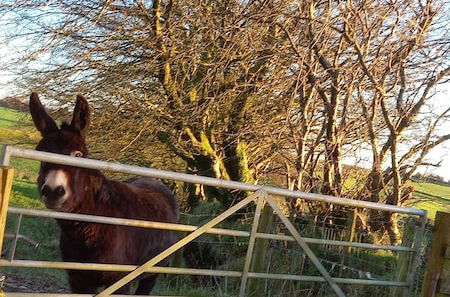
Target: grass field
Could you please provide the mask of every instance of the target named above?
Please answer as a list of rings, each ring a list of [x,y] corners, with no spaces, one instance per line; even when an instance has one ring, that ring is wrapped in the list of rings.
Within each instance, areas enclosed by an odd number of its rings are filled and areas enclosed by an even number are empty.
[[[24,235],[38,243],[39,247],[35,248],[28,242],[20,240],[18,243],[15,258],[17,259],[40,260],[54,260],[58,258],[58,243],[57,238],[59,230],[54,220],[31,217],[23,217],[21,224],[20,234]],[[14,178],[12,192],[10,199],[10,205],[20,207],[38,209],[46,208],[40,199],[36,186],[36,181],[38,174],[39,166],[39,162],[31,160],[12,158],[10,164],[14,169]],[[37,142],[39,138],[39,134],[31,125],[31,118],[25,113],[1,107],[0,108],[0,142],[28,148],[32,148]],[[33,280],[37,277],[36,281],[43,279],[51,279],[63,286],[66,282],[64,272],[59,270],[16,269],[8,268],[1,268],[6,273],[20,274],[25,277]],[[9,215],[7,222],[7,233],[13,233],[17,225],[18,215]],[[8,256],[10,252],[10,248],[11,240],[6,240],[4,246],[3,253]]]
[[[37,178],[39,168],[39,164],[37,161],[15,158],[11,158],[11,165],[15,170],[14,175],[13,190],[10,204],[15,206],[35,208],[43,208],[43,203],[39,200],[35,182]],[[1,107],[0,108],[0,142],[16,145],[29,148],[33,147],[39,139],[39,134],[31,125],[31,118],[25,113]]]
[[[418,208],[426,209],[428,212],[428,218],[434,219],[437,211],[442,211],[450,213],[450,186],[441,185],[427,182],[414,182],[413,185],[415,188],[414,196],[418,202],[415,203],[411,206]]]

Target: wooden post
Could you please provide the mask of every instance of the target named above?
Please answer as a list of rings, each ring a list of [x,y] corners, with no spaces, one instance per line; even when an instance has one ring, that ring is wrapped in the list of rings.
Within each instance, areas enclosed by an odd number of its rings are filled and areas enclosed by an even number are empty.
[[[396,280],[400,282],[406,281],[408,274],[409,270],[414,268],[410,266],[411,261],[412,257],[411,253],[407,252],[399,252],[397,260],[397,269]],[[415,220],[410,219],[406,221],[403,232],[402,246],[411,246],[416,231],[416,227],[414,221]],[[390,296],[396,297],[400,297],[407,293],[407,288],[393,287],[392,286]]]
[[[422,297],[450,297],[450,213],[437,212],[436,216],[431,245],[431,250],[429,258],[427,270],[422,291]]]
[[[8,211],[9,200],[11,192],[13,177],[14,169],[7,167],[0,167],[0,258],[1,256],[1,252],[3,249],[3,242],[6,225],[7,209]]]
[[[264,272],[265,261],[268,249],[268,240],[259,238],[255,242],[254,252],[251,272]],[[263,209],[260,221],[259,228],[258,232],[263,233],[269,233],[273,218],[273,210],[267,203]],[[248,297],[256,297],[263,296],[264,292],[262,284],[262,279],[254,278],[249,279],[248,293]]]
[[[351,242],[355,242],[356,230],[357,209],[349,210],[348,217],[346,226],[346,230],[344,232],[344,236],[346,241]],[[346,254],[348,254],[352,252],[352,247],[348,247],[346,248],[342,248],[340,249],[341,255],[341,265],[339,273],[339,277],[342,277],[344,270],[345,263],[346,259]]]
[[[354,242],[355,240],[356,228],[357,210],[358,209],[353,209],[353,211],[350,211],[347,223],[348,225],[347,227],[350,229],[347,240],[349,242]],[[347,252],[350,253],[351,253],[352,249],[353,248],[349,247],[348,248]]]

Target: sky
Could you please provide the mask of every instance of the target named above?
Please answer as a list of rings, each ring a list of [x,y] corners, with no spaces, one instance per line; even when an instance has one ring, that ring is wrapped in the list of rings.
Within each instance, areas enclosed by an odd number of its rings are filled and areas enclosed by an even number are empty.
[[[438,147],[432,150],[429,154],[427,159],[434,163],[441,162],[441,166],[437,168],[432,166],[426,167],[422,167],[419,172],[431,174],[436,174],[442,176],[446,181],[450,181],[450,139],[449,141]],[[450,106],[450,83],[445,83],[447,84],[441,86],[441,91],[437,94],[435,99],[438,106],[439,110],[444,110]],[[448,121],[445,126],[439,128],[441,132],[446,134],[450,133],[450,121]]]

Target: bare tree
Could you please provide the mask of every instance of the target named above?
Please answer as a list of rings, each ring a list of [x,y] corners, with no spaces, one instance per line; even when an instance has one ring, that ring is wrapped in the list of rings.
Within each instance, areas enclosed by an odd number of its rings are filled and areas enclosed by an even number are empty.
[[[253,183],[283,175],[289,188],[401,205],[413,190],[406,185],[415,170],[425,163],[428,151],[448,140],[450,136],[440,133],[438,128],[448,121],[448,109],[432,116],[430,104],[437,86],[449,79],[447,22],[441,1],[247,1],[97,1],[84,0],[64,2],[31,1],[5,2],[0,5],[7,37],[11,44],[23,49],[21,56],[10,65],[10,69],[20,74],[16,83],[25,90],[36,89],[59,101],[62,109],[69,92],[86,92],[97,110],[94,131],[99,144],[97,150],[110,158],[192,172],[216,177]],[[227,207],[241,196],[212,188],[191,187],[189,205],[194,206],[201,198],[216,199]],[[371,158],[369,171],[358,170],[358,176],[342,169],[346,157],[357,155],[364,149]],[[399,240],[394,216],[388,215],[381,226],[369,226],[389,233],[392,241]],[[362,182],[350,190],[345,184],[355,178]],[[21,30],[12,30],[19,23]]]

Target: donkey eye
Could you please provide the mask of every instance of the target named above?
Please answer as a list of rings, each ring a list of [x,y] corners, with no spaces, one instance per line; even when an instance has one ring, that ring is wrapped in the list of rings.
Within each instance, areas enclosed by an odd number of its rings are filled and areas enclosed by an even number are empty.
[[[83,157],[83,153],[80,151],[74,151],[70,153],[71,156],[76,157]]]

